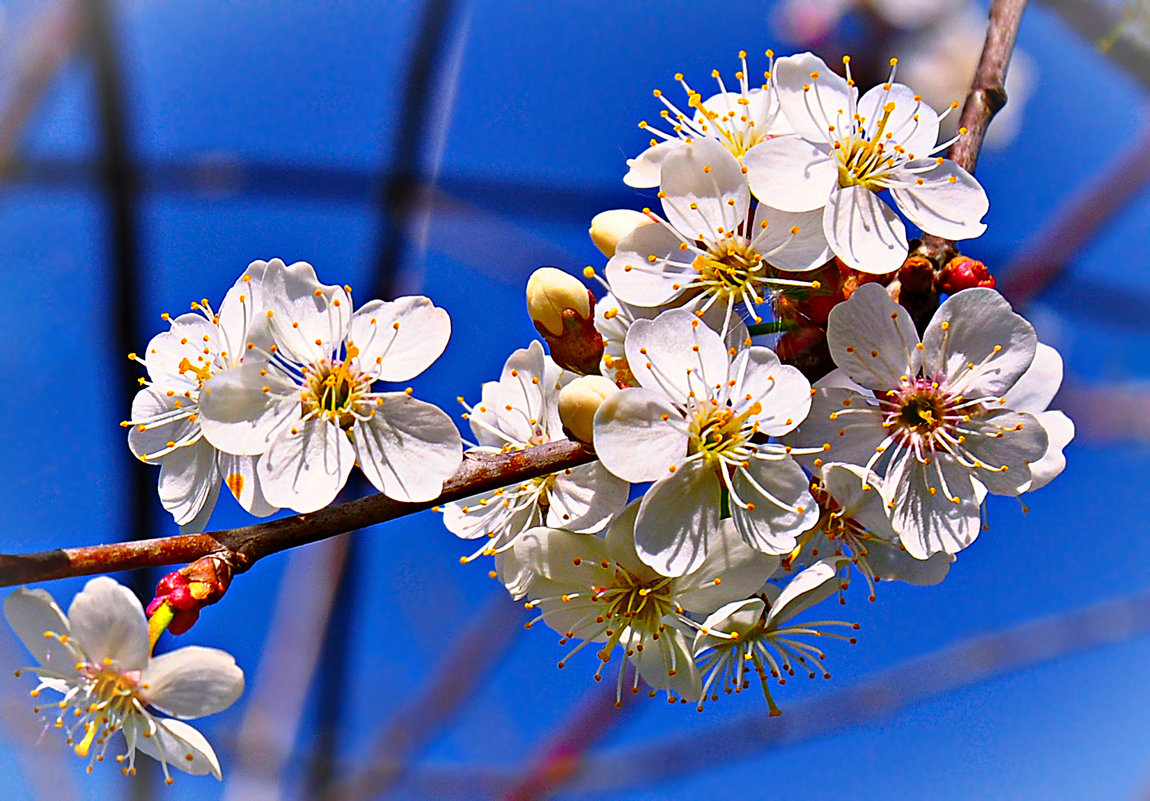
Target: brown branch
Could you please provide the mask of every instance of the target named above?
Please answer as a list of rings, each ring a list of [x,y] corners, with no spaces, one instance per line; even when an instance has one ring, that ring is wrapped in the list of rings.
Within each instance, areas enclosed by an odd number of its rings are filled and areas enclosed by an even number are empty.
[[[967,130],[950,149],[948,157],[970,173],[974,172],[985,134],[992,119],[1006,104],[1005,79],[1023,13],[1028,0],[993,0],[989,13],[989,24],[986,37],[971,89],[962,110],[959,126]],[[915,254],[929,258],[938,269],[958,253],[953,241],[927,234]]]
[[[988,29],[973,82],[962,109],[959,127],[966,130],[949,150],[948,157],[970,173],[974,172],[985,134],[992,119],[1006,104],[1005,78],[1027,0],[993,0],[990,7]],[[930,261],[937,274],[959,252],[953,241],[926,233],[917,247],[909,255],[924,257]],[[905,294],[898,298],[916,321],[930,320],[938,305],[938,292],[931,289],[921,293]]]
[[[210,554],[226,560],[235,573],[243,572],[267,555],[408,515],[431,507],[585,464],[594,459],[594,453],[580,443],[563,440],[511,453],[495,455],[469,454],[456,474],[444,484],[442,495],[431,501],[407,504],[379,494],[329,507],[316,512],[228,530],[130,542],[61,549],[30,554],[0,554],[0,587],[67,577],[139,568],[188,563]]]

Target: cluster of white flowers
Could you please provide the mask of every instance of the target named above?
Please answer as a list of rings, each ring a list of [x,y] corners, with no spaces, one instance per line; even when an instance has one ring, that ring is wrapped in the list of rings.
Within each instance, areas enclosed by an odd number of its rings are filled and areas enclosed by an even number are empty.
[[[955,241],[980,235],[989,201],[974,177],[939,154],[939,115],[894,77],[860,96],[844,57],[842,77],[809,52],[777,59],[754,86],[743,53],[734,92],[723,83],[708,100],[677,76],[687,94],[687,112],[656,91],[664,109],[649,148],[628,162],[627,185],[657,190],[662,212],[614,210],[595,217],[590,234],[607,258],[602,300],[573,276],[545,267],[528,283],[528,309],[551,354],[538,341],[514,352],[466,413],[477,454],[507,454],[571,437],[593,447],[597,461],[437,507],[451,533],[482,544],[461,562],[494,556],[492,575],[572,645],[559,667],[588,643],[597,643],[598,680],[618,647],[634,665],[633,679],[616,673],[617,699],[625,686],[697,705],[749,687],[748,669],[757,674],[772,715],[779,713],[768,684],[799,672],[830,677],[809,637],[853,640],[848,621],[791,621],[833,595],[845,604],[853,576],[861,574],[872,601],[880,581],[937,584],[982,530],[986,494],[1017,496],[1043,486],[1061,472],[1074,425],[1049,406],[1061,382],[1062,361],[996,291],[983,265],[958,258],[941,270],[909,252],[904,218],[923,232]],[[321,284],[310,264],[254,261],[227,294],[217,313],[204,299],[150,342],[140,361],[149,372],[124,424],[135,456],[160,465],[160,500],[184,531],[202,531],[223,485],[253,514],[318,511],[334,501],[355,465],[387,497],[412,503],[436,500],[464,457],[456,424],[439,408],[378,385],[410,381],[440,356],[450,336],[449,316],[423,296],[353,305],[350,288]],[[132,772],[136,748],[184,771],[220,775],[212,749],[193,728],[147,710],[192,718],[227,707],[242,689],[242,674],[223,652],[191,647],[150,659],[160,630],[185,630],[224,590],[211,571],[191,571],[168,582],[150,624],[136,599],[109,579],[95,579],[77,596],[67,618],[42,590],[18,590],[5,601],[6,617],[38,660],[39,688],[63,693],[56,722],[80,755],[100,762],[114,731],[126,733],[125,771]],[[919,330],[904,304],[927,296],[938,310]]]
[[[555,361],[536,345],[515,354],[468,415],[481,449],[520,449],[568,433],[594,446],[597,472],[582,468],[444,509],[447,526],[461,537],[489,539],[473,556],[496,555],[494,575],[578,650],[595,641],[601,670],[618,646],[636,666],[630,689],[663,689],[672,700],[697,703],[750,686],[745,671],[754,667],[773,715],[778,712],[766,682],[802,671],[824,676],[823,653],[802,636],[837,637],[838,620],[793,624],[791,619],[834,594],[844,603],[854,574],[862,576],[872,601],[880,580],[937,584],[982,528],[981,506],[987,493],[1017,495],[1041,487],[1061,471],[1074,427],[1061,412],[1046,410],[1061,382],[1061,360],[991,287],[994,281],[969,263],[924,288],[950,294],[920,336],[892,281],[910,255],[904,218],[923,232],[956,241],[981,235],[988,197],[970,173],[939,155],[952,141],[938,142],[941,116],[892,75],[860,96],[845,57],[841,76],[810,52],[778,59],[759,86],[750,81],[744,53],[734,90],[718,78],[718,92],[706,100],[677,74],[688,99],[685,111],[656,90],[663,109],[649,148],[628,162],[627,185],[657,190],[662,212],[615,210],[596,216],[590,235],[607,257],[603,299],[589,304],[583,283],[547,267],[531,278],[527,303]],[[793,340],[814,331],[825,350],[824,366],[793,365]],[[601,348],[601,359],[587,368],[588,342]],[[637,497],[624,509],[626,483]]]

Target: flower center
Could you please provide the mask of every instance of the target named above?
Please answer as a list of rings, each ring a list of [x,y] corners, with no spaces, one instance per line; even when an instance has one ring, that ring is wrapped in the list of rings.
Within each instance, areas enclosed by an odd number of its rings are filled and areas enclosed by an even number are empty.
[[[350,361],[321,361],[304,370],[304,382],[301,397],[305,417],[317,415],[338,425],[345,430],[351,427],[355,419],[355,407],[371,389],[372,379],[355,368]],[[355,355],[352,347],[349,351],[349,359]]]
[[[884,418],[883,426],[891,431],[897,441],[915,448],[933,449],[936,438],[948,439],[948,431],[966,416],[978,412],[969,403],[963,404],[961,398],[953,398],[935,383],[920,378],[906,384],[900,389],[887,393],[881,401]]]
[[[88,757],[92,744],[104,745],[109,737],[122,727],[125,720],[131,715],[141,710],[147,702],[140,695],[139,671],[119,672],[106,660],[105,666],[84,665],[79,672],[88,680],[79,697],[75,699],[76,710],[80,713],[77,727],[82,725],[85,733],[80,742],[73,747],[79,757]]]
[[[754,293],[755,299],[761,302],[754,290],[762,278],[763,266],[763,257],[751,248],[749,242],[744,237],[733,237],[716,242],[707,253],[697,256],[692,265],[702,279],[700,283],[736,297],[741,297],[748,288]]]
[[[884,132],[896,104],[889,101],[883,108],[883,115],[872,137],[868,140],[862,131],[858,130],[846,138],[834,142],[834,151],[838,160],[839,186],[845,188],[855,185],[861,185],[878,193],[887,187],[883,179],[888,171],[895,167],[901,155],[901,146],[890,142],[891,136],[884,137]]]
[[[748,418],[762,411],[761,403],[757,402],[738,415],[731,408],[712,401],[697,405],[690,426],[689,455],[701,454],[709,462],[731,461],[742,462],[750,451],[745,446],[756,426],[746,426]]]

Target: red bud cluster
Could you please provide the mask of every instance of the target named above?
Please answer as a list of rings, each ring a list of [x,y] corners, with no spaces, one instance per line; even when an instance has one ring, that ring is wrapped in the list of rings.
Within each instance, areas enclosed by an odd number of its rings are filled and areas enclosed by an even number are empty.
[[[198,619],[201,609],[221,599],[228,588],[232,575],[231,567],[222,559],[212,556],[206,556],[187,566],[164,577],[157,585],[155,598],[147,605],[147,614],[150,618],[165,603],[173,610],[174,616],[166,630],[177,636],[189,630]]]
[[[940,293],[953,294],[964,289],[979,287],[994,288],[997,283],[984,263],[964,256],[957,256],[949,261],[942,270],[937,279],[936,287]]]

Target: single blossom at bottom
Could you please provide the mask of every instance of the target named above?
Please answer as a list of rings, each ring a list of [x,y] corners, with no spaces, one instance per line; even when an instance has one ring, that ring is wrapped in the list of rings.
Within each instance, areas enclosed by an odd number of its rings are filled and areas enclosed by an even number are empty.
[[[660,575],[640,560],[635,543],[635,525],[640,503],[632,503],[615,519],[604,538],[539,527],[526,533],[515,544],[514,557],[533,577],[528,587],[529,608],[538,608],[541,619],[562,635],[561,644],[573,639],[583,640],[558,664],[561,669],[572,656],[591,642],[600,643],[598,680],[618,645],[638,667],[631,689],[637,693],[641,676],[652,688],[667,691],[669,698],[696,698],[700,685],[687,634],[698,625],[686,613],[705,615],[734,599],[745,597],[760,588],[778,566],[778,558],[764,555],[744,543],[729,520],[699,535],[707,540],[707,555],[697,570],[675,579]],[[617,679],[617,700],[621,700],[624,677],[621,669]]]
[[[125,775],[134,774],[136,749],[160,761],[167,782],[171,784],[170,766],[194,775],[210,774],[221,779],[220,765],[212,748],[200,732],[181,720],[157,716],[153,710],[184,719],[197,718],[224,710],[238,698],[244,688],[244,676],[231,655],[218,649],[189,646],[152,658],[148,624],[139,601],[127,589],[106,576],[90,580],[65,614],[45,590],[20,588],[6,597],[3,610],[9,623],[39,664],[26,669],[38,676],[40,683],[30,694],[37,700],[46,689],[61,694],[63,698],[33,707],[36,713],[55,711],[57,715],[48,725],[61,730],[77,755],[89,761],[88,770],[104,760],[114,733],[122,730],[127,748],[114,758]]]

